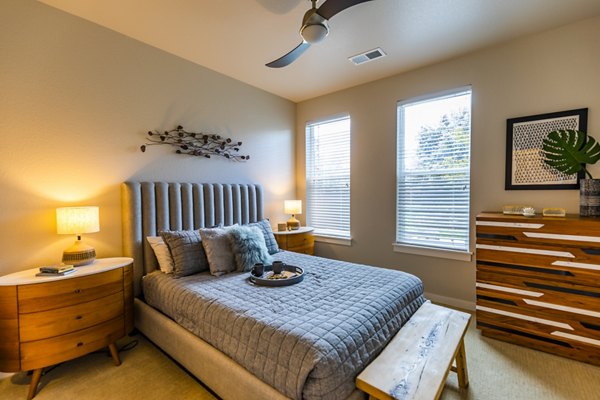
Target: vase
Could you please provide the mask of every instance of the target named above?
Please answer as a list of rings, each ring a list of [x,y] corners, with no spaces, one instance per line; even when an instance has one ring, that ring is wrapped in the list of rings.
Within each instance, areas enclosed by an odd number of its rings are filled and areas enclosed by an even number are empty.
[[[585,217],[600,217],[600,179],[580,179],[580,216]]]

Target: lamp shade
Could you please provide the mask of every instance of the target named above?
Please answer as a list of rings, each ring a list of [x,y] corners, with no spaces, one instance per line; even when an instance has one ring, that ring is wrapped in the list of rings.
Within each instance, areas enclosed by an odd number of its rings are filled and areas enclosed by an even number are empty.
[[[85,207],[61,207],[56,209],[57,227],[57,234],[74,234],[79,235],[85,233],[99,232],[99,207],[95,206],[87,206]]]
[[[300,200],[285,200],[284,203],[284,213],[287,214],[302,214],[302,201]]]

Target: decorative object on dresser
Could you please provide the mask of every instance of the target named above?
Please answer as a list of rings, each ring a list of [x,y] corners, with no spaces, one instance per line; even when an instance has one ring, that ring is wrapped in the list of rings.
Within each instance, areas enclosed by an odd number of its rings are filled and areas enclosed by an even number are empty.
[[[160,132],[156,130],[147,132],[149,142],[139,147],[141,151],[145,153],[147,146],[156,145],[170,145],[177,148],[176,153],[211,158],[211,156],[220,156],[235,161],[245,161],[250,159],[250,155],[242,155],[238,154],[239,150],[242,145],[242,141],[234,141],[229,138],[224,138],[219,135],[192,132],[186,131],[180,124],[176,128],[168,131]]]
[[[300,228],[300,223],[295,217],[296,214],[302,214],[302,200],[284,200],[284,214],[291,214],[290,218],[287,222],[287,226],[288,230],[296,230]]]
[[[506,163],[505,190],[538,190],[579,189],[579,179],[584,178],[583,172],[575,173],[566,173],[555,170],[544,162],[543,141],[551,131],[563,129],[572,129],[585,132],[587,128],[587,118],[588,108],[580,109],[522,117],[507,119]]]
[[[528,205],[506,205],[504,206],[503,207],[503,214],[516,215],[523,215],[524,211],[524,209],[532,207]]]
[[[38,267],[0,277],[0,371],[11,372],[34,370],[27,397],[28,400],[35,396],[43,368],[84,355],[107,346],[116,365],[121,365],[115,342],[133,330],[133,301],[132,268],[133,258],[101,258],[91,264],[78,268],[77,273],[65,276],[37,277]]]
[[[310,227],[301,227],[297,230],[280,232],[273,232],[280,249],[312,255],[314,254],[314,239],[313,232],[314,228]]]
[[[572,174],[584,172],[589,179],[580,179],[580,216],[600,217],[600,180],[594,179],[586,167],[585,164],[594,164],[600,160],[600,146],[594,138],[581,131],[568,129],[550,132],[547,137],[543,141],[544,162],[552,168],[561,173],[568,174]]]
[[[69,234],[76,235],[77,239],[72,246],[64,250],[62,258],[63,263],[79,266],[91,263],[95,260],[96,253],[94,248],[81,242],[81,235],[84,233],[93,233],[99,231],[99,208],[95,206],[88,206],[84,207],[62,207],[56,209],[57,229],[57,234]]]
[[[552,208],[543,208],[542,213],[543,216],[556,217],[565,217],[566,215],[566,209],[564,208],[550,207]]]
[[[598,220],[571,215],[564,217],[527,217],[497,213],[481,213],[476,218],[477,236],[477,304],[476,309],[477,327],[487,336],[600,366],[600,224]]]

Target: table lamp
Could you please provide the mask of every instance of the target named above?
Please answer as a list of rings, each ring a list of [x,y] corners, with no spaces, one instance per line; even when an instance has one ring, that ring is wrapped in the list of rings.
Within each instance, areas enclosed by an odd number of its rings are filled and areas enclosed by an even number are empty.
[[[61,207],[56,209],[57,229],[57,234],[74,234],[78,237],[72,246],[64,250],[62,259],[62,263],[80,266],[92,263],[95,259],[96,253],[94,248],[81,242],[81,235],[85,233],[99,232],[99,208],[95,206],[88,206],[86,207]]]
[[[300,226],[300,222],[295,218],[295,214],[302,214],[302,200],[284,200],[284,212],[287,214],[291,214],[291,218],[286,222],[288,230],[298,230]]]

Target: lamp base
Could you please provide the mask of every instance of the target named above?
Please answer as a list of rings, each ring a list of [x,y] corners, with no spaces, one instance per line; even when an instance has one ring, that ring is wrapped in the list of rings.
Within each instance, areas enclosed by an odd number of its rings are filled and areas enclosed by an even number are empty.
[[[74,244],[70,247],[64,250],[62,258],[62,262],[65,264],[70,264],[74,266],[81,266],[89,264],[95,261],[96,255],[95,249],[93,247],[83,244],[80,240],[76,240]]]
[[[290,219],[286,222],[287,228],[289,230],[298,230],[300,227],[300,221],[296,219],[294,215],[292,215]]]

